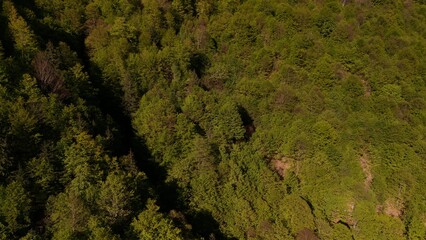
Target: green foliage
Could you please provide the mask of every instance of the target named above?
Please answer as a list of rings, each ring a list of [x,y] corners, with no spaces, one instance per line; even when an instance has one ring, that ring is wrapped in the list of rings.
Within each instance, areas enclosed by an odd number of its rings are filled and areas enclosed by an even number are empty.
[[[161,91],[152,91],[144,95],[141,100],[139,109],[135,115],[135,127],[140,135],[143,136],[154,155],[166,154],[172,150],[167,148],[174,142],[174,127],[176,123],[176,111],[171,101],[166,98],[161,98]]]
[[[51,155],[53,155],[53,151],[46,145],[42,150],[42,151],[38,157],[32,159],[28,164],[31,174],[33,178],[40,187],[44,190],[49,189],[57,178],[57,174],[55,171],[54,163],[55,157]]]
[[[0,211],[1,221],[0,223],[5,229],[6,234],[11,236],[18,231],[29,226],[30,220],[28,215],[31,208],[31,200],[26,190],[23,185],[22,181],[14,181],[9,184],[5,187],[0,187]]]
[[[315,229],[315,220],[310,208],[304,199],[298,196],[292,195],[285,199],[285,203],[293,207],[285,209],[286,213],[285,214],[286,219],[288,219],[288,224],[292,231],[293,232],[298,232],[306,228],[311,229]]]
[[[52,221],[51,230],[53,233],[53,239],[77,239],[83,236],[86,230],[90,215],[90,212],[81,195],[75,190],[69,190],[60,194],[57,196],[49,198],[48,208],[50,212],[50,220]]]
[[[105,221],[111,224],[122,221],[124,219],[131,213],[130,208],[130,204],[134,195],[133,191],[128,189],[130,184],[127,184],[126,179],[124,173],[113,173],[108,175],[105,181],[101,185],[98,199],[98,203],[103,212],[105,212]]]
[[[31,2],[3,0],[0,10],[0,239],[7,239],[306,239],[425,239],[425,224],[426,92],[426,20],[424,1],[346,1],[182,0],[165,1],[149,0],[35,0]]]
[[[8,82],[8,78],[6,68],[6,62],[4,58],[3,48],[1,42],[0,43],[0,85],[3,85]]]
[[[160,208],[157,206],[153,200],[148,200],[147,205],[146,204],[147,209],[141,212],[132,222],[132,226],[136,235],[140,239],[149,239],[147,240],[156,239],[162,239],[166,240],[171,239],[183,239],[180,234],[180,230],[174,226],[171,220],[165,217],[160,213],[158,212]]]
[[[32,57],[37,50],[38,49],[37,44],[36,37],[34,33],[30,28],[27,23],[22,16],[20,16],[12,2],[7,0],[3,2],[3,7],[5,11],[6,15],[8,19],[8,26],[12,35],[14,43],[16,50],[22,54],[22,56],[28,60]]]
[[[82,193],[83,196],[90,201],[95,197],[96,186],[94,185],[103,177],[103,162],[104,160],[103,151],[100,145],[86,133],[83,132],[75,136],[75,142],[67,149],[65,151],[64,165],[66,173],[63,180],[71,180],[70,186]]]
[[[85,5],[90,1],[84,0],[78,0],[66,1],[60,0],[52,1],[40,0],[36,0],[35,4],[43,10],[43,15],[45,15],[43,21],[48,25],[60,27],[63,31],[74,34],[78,34],[83,31],[83,27],[85,20]]]
[[[219,142],[228,142],[232,141],[241,140],[244,135],[244,131],[242,121],[237,108],[236,104],[230,101],[225,101],[220,103],[211,114],[211,119],[206,127],[208,133],[211,132],[211,137],[215,139]]]
[[[88,223],[89,229],[91,233],[89,239],[92,240],[115,240],[120,239],[118,236],[113,234],[111,229],[107,226],[104,226],[101,222],[103,221],[101,221],[95,217],[91,217]]]

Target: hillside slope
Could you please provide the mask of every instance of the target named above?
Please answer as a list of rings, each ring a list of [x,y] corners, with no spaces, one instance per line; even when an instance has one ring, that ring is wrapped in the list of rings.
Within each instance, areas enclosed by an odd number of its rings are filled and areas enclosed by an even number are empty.
[[[361,239],[426,239],[426,2],[422,0],[319,0],[315,1],[247,0],[30,0],[3,0],[0,5],[0,239]]]

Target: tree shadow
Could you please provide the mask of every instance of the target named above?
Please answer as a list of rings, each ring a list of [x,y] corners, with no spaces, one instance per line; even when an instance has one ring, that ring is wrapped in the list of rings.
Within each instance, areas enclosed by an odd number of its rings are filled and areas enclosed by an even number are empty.
[[[136,135],[134,135],[134,140],[132,146],[134,152],[137,165],[147,176],[151,187],[153,188],[156,199],[161,211],[166,214],[173,210],[181,212],[185,215],[185,219],[191,226],[191,235],[198,238],[211,239],[219,240],[220,239],[235,239],[225,236],[220,230],[220,225],[208,211],[195,211],[190,208],[183,195],[183,189],[180,188],[176,182],[166,181],[168,174],[166,168],[162,166],[154,160],[146,146],[143,144],[143,140]]]
[[[194,230],[197,235],[202,237],[206,239],[213,239],[217,240],[222,239],[237,239],[235,238],[229,238],[224,235],[219,229],[220,229],[219,223],[212,217],[211,213],[210,213],[206,211],[199,211],[190,216],[190,221]]]
[[[251,117],[248,112],[244,107],[240,106],[238,106],[238,111],[239,113],[245,129],[245,133],[244,136],[246,141],[249,141],[251,137],[256,130],[254,123],[254,121]]]
[[[208,56],[203,53],[194,53],[190,58],[190,70],[193,70],[196,74],[199,79],[201,79],[205,74],[206,70],[210,63]]]
[[[2,43],[3,49],[5,56],[12,56],[14,52],[13,51],[14,47],[13,46],[13,42],[11,38],[7,36],[10,36],[10,33],[8,25],[8,21],[7,17],[2,14],[1,13],[3,13],[3,6],[4,5],[0,4],[0,41]]]
[[[43,10],[37,7],[34,0],[13,0],[18,13],[21,15],[30,27],[36,34],[38,42],[44,47],[48,42],[52,42],[55,46],[60,42],[66,43],[73,50],[78,53],[80,58],[84,60],[84,56],[80,55],[82,52],[83,54],[85,49],[84,44],[84,37],[82,32],[81,35],[69,33],[58,28],[53,28],[35,19],[41,19]],[[31,9],[35,16],[36,17],[28,17],[26,13],[25,9]]]
[[[184,213],[187,220],[192,227],[191,231],[191,235],[208,239],[225,239],[229,239],[220,231],[219,224],[209,212],[203,211],[204,212],[193,211],[188,205],[183,196],[183,190],[175,183],[167,181],[168,172],[165,167],[154,161],[151,153],[144,143],[143,139],[136,134],[132,126],[132,121],[131,117],[124,107],[122,99],[123,93],[118,78],[113,87],[109,84],[113,81],[106,81],[100,68],[90,60],[84,41],[85,35],[74,35],[63,31],[59,29],[53,29],[39,21],[26,18],[23,9],[28,8],[33,10],[37,17],[41,17],[41,10],[36,7],[33,0],[16,0],[18,10],[28,23],[37,36],[43,36],[39,43],[46,44],[51,41],[55,46],[60,42],[65,42],[72,50],[76,52],[90,78],[94,88],[99,89],[91,99],[86,99],[89,107],[99,108],[102,118],[94,120],[98,126],[103,126],[94,131],[94,135],[99,134],[104,134],[109,126],[117,129],[113,134],[110,150],[111,155],[118,156],[123,156],[132,151],[137,167],[147,175],[148,179],[149,185],[153,190],[153,194],[156,199],[161,211],[165,213],[175,210]],[[195,54],[191,59],[191,66],[198,76],[202,76],[208,64],[208,59],[205,55]],[[141,199],[146,199],[147,192],[140,192]],[[111,119],[111,123],[103,123],[106,119]],[[142,210],[145,206],[141,204],[138,210]]]

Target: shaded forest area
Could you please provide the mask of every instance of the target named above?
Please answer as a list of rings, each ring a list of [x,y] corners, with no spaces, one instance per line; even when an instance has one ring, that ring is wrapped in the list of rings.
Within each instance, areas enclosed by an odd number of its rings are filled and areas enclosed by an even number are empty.
[[[287,0],[1,0],[0,5],[0,239],[92,239],[210,239],[426,239],[426,0]]]

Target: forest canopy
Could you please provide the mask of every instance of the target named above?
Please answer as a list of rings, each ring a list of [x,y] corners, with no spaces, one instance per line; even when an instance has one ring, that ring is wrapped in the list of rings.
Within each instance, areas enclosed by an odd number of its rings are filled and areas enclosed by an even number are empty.
[[[1,0],[0,5],[0,239],[91,239],[348,239],[426,239],[426,0],[420,0],[222,0]]]

